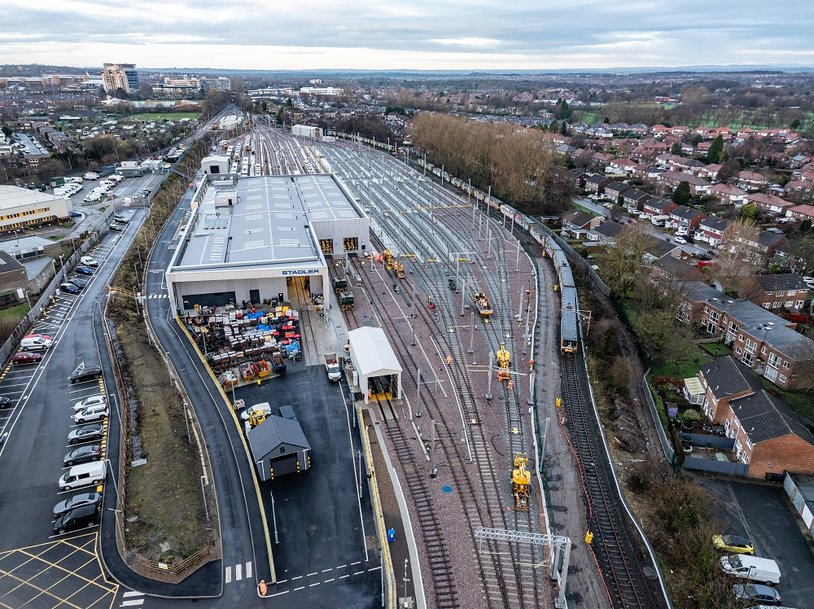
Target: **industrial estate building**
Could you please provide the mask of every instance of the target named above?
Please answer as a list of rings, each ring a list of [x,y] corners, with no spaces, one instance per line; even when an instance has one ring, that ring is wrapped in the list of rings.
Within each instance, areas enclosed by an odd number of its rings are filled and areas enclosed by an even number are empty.
[[[105,63],[101,73],[104,90],[108,93],[115,93],[119,88],[128,93],[139,91],[139,78],[134,64],[123,64]]]
[[[369,248],[369,219],[343,184],[333,175],[320,174],[246,177],[207,175],[195,195],[192,213],[166,274],[167,289],[172,308],[184,313],[202,307],[215,307],[246,303],[257,304],[289,300],[289,288],[294,285],[313,296],[325,294],[330,283],[325,255],[363,255]],[[210,160],[205,167],[218,164]]]
[[[291,127],[291,134],[296,137],[306,137],[318,139],[321,139],[323,135],[323,131],[320,127],[296,124]]]
[[[0,231],[7,231],[44,224],[68,217],[73,208],[70,200],[58,197],[35,190],[5,185],[0,185]]]

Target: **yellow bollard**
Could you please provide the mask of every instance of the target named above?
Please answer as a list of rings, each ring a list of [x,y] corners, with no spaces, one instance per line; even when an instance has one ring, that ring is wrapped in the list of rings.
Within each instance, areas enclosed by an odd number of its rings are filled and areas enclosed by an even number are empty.
[[[593,535],[593,534],[590,530],[586,532],[585,536],[585,540],[586,544],[590,545],[592,543]]]

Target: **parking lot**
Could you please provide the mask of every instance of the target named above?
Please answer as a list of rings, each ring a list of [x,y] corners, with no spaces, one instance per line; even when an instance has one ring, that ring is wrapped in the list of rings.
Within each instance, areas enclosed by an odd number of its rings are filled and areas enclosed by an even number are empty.
[[[744,535],[753,541],[756,556],[774,559],[778,564],[781,574],[780,584],[776,587],[782,598],[784,606],[806,609],[814,607],[814,545],[801,529],[801,521],[794,511],[781,485],[760,484],[721,479],[701,478],[701,482],[722,504],[721,518],[729,528],[725,533]]]

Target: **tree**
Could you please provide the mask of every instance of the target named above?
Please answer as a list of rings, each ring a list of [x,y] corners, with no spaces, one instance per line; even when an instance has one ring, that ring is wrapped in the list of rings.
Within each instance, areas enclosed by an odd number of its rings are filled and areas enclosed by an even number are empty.
[[[754,202],[750,202],[743,205],[740,211],[741,219],[748,221],[755,221],[758,215],[758,211],[757,207]]]
[[[644,269],[643,256],[647,248],[655,238],[647,232],[646,227],[642,224],[626,225],[617,236],[615,246],[609,247],[597,255],[600,276],[617,297],[622,298],[627,297],[628,293],[642,274]]]
[[[756,223],[752,220],[736,220],[727,230],[722,243],[723,247],[716,259],[718,266],[713,274],[726,290],[737,290],[743,280],[755,274],[763,265],[763,257],[761,253],[754,250],[751,244],[757,241],[760,230]]]
[[[724,144],[722,135],[719,134],[712,142],[708,151],[707,157],[709,163],[720,163],[723,153]]]
[[[673,201],[677,204],[683,205],[687,205],[691,201],[692,197],[689,184],[685,181],[681,181],[673,193],[672,197]]]
[[[682,145],[680,141],[677,141],[672,144],[671,149],[671,154],[676,155],[680,155],[682,150]]]
[[[721,183],[724,183],[741,171],[742,167],[741,163],[736,159],[727,159],[722,164],[721,168],[718,173],[717,178]]]

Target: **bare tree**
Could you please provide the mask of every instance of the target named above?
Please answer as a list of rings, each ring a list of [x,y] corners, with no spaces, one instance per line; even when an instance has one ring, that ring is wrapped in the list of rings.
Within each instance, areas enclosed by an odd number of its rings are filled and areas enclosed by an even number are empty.
[[[763,267],[764,255],[755,249],[753,244],[757,243],[760,230],[753,220],[736,220],[730,228],[728,235],[723,242],[721,253],[716,259],[719,268],[713,274],[726,289],[737,289],[743,280],[753,275]]]

